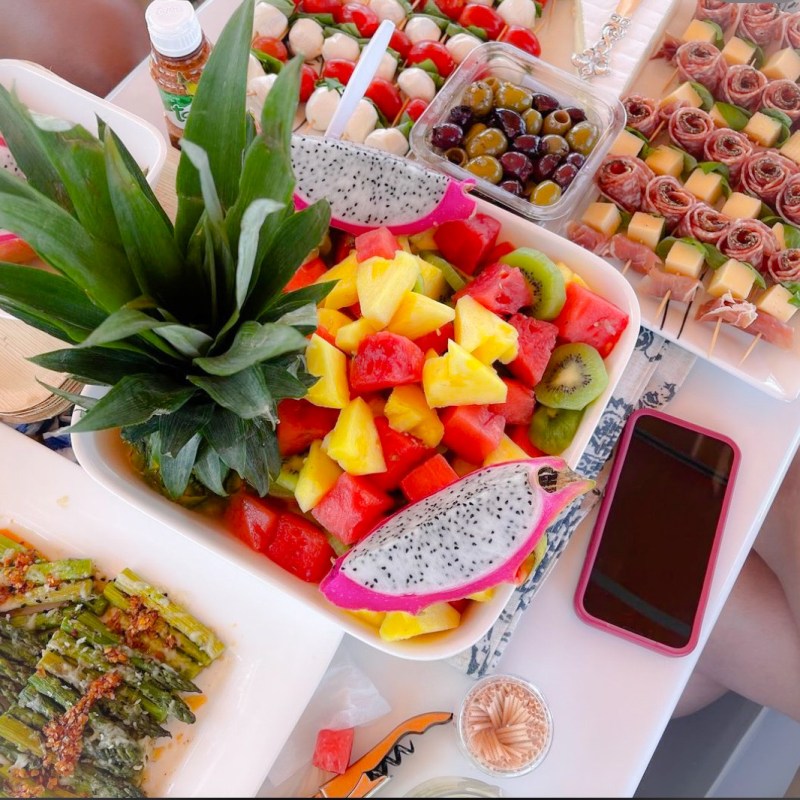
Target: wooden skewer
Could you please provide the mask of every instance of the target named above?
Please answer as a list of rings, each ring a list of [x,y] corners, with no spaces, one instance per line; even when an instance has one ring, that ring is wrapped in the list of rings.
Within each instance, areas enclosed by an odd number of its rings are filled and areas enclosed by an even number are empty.
[[[711,357],[716,344],[719,333],[721,327],[722,321],[721,317],[718,317],[716,322],[715,327],[709,347],[708,352],[708,357]]]
[[[667,121],[663,120],[659,122],[659,123],[655,130],[647,142],[653,142],[661,132]]]
[[[758,343],[762,337],[762,333],[758,333],[754,338],[741,358],[739,362],[740,367],[749,356],[755,348]]]
[[[662,319],[660,327],[663,329],[664,322],[666,317],[666,311],[669,300],[671,296],[671,288],[665,294],[662,299],[656,311],[654,319],[657,319],[664,311],[664,319]]]
[[[631,259],[628,259],[623,266],[621,272],[622,275],[625,275],[631,265]]]

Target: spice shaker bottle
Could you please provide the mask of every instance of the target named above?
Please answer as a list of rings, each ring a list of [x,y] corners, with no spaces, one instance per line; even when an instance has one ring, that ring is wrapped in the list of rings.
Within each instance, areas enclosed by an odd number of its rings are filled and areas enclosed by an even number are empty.
[[[201,73],[207,62],[211,51],[211,46],[201,27],[192,3],[187,0],[153,0],[146,10],[145,16],[152,47],[150,59],[150,73],[158,88],[165,110],[165,118],[172,146],[178,147]]]

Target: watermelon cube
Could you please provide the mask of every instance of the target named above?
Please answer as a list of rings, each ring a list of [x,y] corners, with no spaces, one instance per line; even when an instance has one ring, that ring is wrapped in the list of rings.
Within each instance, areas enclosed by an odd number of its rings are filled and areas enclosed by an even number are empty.
[[[307,286],[318,280],[328,269],[324,261],[318,257],[316,257],[301,265],[283,289],[284,293],[298,290]]]
[[[282,512],[272,503],[242,492],[238,492],[231,497],[226,509],[225,522],[227,529],[244,542],[252,549],[258,552],[266,553],[269,545],[275,536],[278,526],[279,518]]]
[[[401,480],[411,469],[435,452],[415,436],[392,429],[385,417],[376,417],[375,422],[387,469],[385,472],[372,474],[369,479],[372,484],[385,491],[391,491],[397,489],[400,485]]]
[[[511,316],[508,321],[518,332],[518,353],[516,358],[507,365],[509,369],[521,382],[530,387],[534,387],[541,379],[555,345],[558,329],[554,324],[517,313]]]
[[[489,407],[484,405],[449,406],[442,413],[440,418],[444,426],[443,444],[458,456],[473,464],[481,464],[492,451],[500,444],[505,428],[505,418],[490,411]]]
[[[484,214],[477,214],[467,220],[454,220],[443,223],[434,231],[434,240],[443,257],[449,262],[468,275],[474,274],[478,266],[494,247],[496,240],[501,228],[500,222]]]
[[[400,482],[400,487],[409,502],[415,502],[458,480],[459,476],[442,455],[438,453],[409,472]]]
[[[338,730],[321,729],[318,733],[312,760],[313,765],[324,771],[339,774],[344,773],[349,765],[354,739],[354,728],[347,728]]]
[[[454,295],[454,301],[464,295],[469,295],[485,308],[498,315],[512,314],[524,307],[532,305],[533,299],[530,285],[519,268],[500,263],[494,263],[482,270],[475,279]]]
[[[528,456],[536,458],[546,455],[543,451],[539,450],[530,440],[528,425],[509,425],[506,429],[506,434],[509,438],[513,442],[526,452]]]
[[[280,401],[277,408],[279,419],[276,432],[279,451],[283,457],[298,454],[308,449],[314,440],[323,438],[335,426],[339,413],[339,409],[319,407],[303,399],[286,398]]]
[[[312,583],[319,583],[329,571],[335,554],[324,533],[310,521],[299,515],[289,512],[285,512],[280,516],[274,537],[266,549],[266,555],[276,564],[302,580]]]
[[[350,545],[355,543],[363,537],[394,504],[392,498],[365,478],[344,472],[337,480],[333,487],[313,509],[311,513],[318,522],[345,544]]]
[[[576,282],[572,281],[566,285],[566,302],[554,322],[558,329],[558,337],[565,342],[580,342],[596,348],[603,358],[609,355],[628,323],[629,318],[627,314],[609,301]]]
[[[406,337],[386,331],[381,331],[363,339],[351,364],[350,373],[350,390],[356,394],[378,391],[392,387],[421,381],[424,361],[424,353],[416,344]]]
[[[535,403],[535,396],[532,389],[516,379],[502,378],[508,389],[506,403],[489,405],[490,410],[494,413],[499,414],[505,418],[507,425],[528,425],[532,419]]]
[[[403,249],[395,237],[385,226],[364,233],[355,237],[356,258],[358,262],[362,262],[372,257],[381,257],[387,259],[392,259],[396,251]]]
[[[448,345],[448,341],[455,338],[454,330],[454,326],[452,322],[448,322],[440,328],[414,340],[414,342],[425,354],[430,350],[435,351],[438,355],[442,355],[447,351]]]
[[[509,242],[498,242],[488,254],[482,264],[484,265],[493,264],[501,260],[505,256],[517,249],[515,245]]]

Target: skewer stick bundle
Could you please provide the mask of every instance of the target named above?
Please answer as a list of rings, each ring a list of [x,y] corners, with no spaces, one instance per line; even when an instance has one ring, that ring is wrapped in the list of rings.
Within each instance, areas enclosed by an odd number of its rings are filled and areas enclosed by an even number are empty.
[[[722,322],[721,317],[718,317],[715,326],[712,336],[708,351],[708,357],[711,358],[714,349],[718,338]]]
[[[751,354],[762,337],[762,333],[758,333],[748,347],[738,363],[739,363],[740,367],[744,362]]]

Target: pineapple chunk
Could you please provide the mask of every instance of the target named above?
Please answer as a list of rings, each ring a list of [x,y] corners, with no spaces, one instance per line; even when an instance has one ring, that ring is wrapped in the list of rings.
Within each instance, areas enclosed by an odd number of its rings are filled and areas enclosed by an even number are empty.
[[[479,467],[459,457],[455,457],[451,462],[451,466],[458,476],[462,477],[472,472],[476,471]]]
[[[434,251],[439,249],[435,241],[434,236],[437,228],[433,227],[419,233],[410,235],[409,239],[411,244],[416,250],[418,252],[431,250]]]
[[[485,364],[490,364],[497,359],[504,363],[508,363],[516,357],[518,349],[518,332],[514,327],[476,301],[470,295],[465,295],[457,301],[455,309],[455,341]]]
[[[347,353],[355,354],[361,341],[367,337],[377,332],[378,328],[374,323],[364,317],[362,317],[340,328],[335,336],[335,342],[337,347]]]
[[[684,159],[683,153],[672,147],[667,145],[660,145],[654,148],[644,161],[653,171],[657,175],[670,175],[678,179],[683,171]]]
[[[368,610],[352,610],[348,612],[362,621],[376,628],[379,628],[385,619],[386,612],[380,612]]]
[[[445,293],[447,289],[447,283],[443,273],[439,268],[423,259],[419,258],[417,260],[420,276],[423,285],[421,293],[422,294],[434,300],[439,300]]]
[[[621,215],[618,208],[614,203],[604,202],[592,202],[587,208],[582,217],[582,221],[597,231],[609,237],[616,233],[621,223]]]
[[[776,80],[785,79],[794,82],[800,77],[800,56],[792,47],[787,47],[774,52],[769,57],[760,70],[765,76],[771,80]]]
[[[295,499],[302,511],[306,512],[315,507],[319,502],[333,487],[342,471],[338,464],[334,461],[323,451],[321,440],[317,440],[312,443],[308,454],[299,473],[298,479],[294,491]]]
[[[782,126],[779,120],[758,111],[749,119],[743,130],[746,135],[757,143],[765,147],[773,147],[776,143],[780,135]]]
[[[709,43],[714,44],[716,37],[716,31],[713,26],[704,21],[693,19],[689,24],[682,34],[680,38],[683,43],[694,41]]]
[[[482,466],[485,467],[495,464],[529,458],[528,454],[518,445],[505,434],[504,434],[498,445],[485,459]]]
[[[715,204],[722,194],[722,186],[723,178],[721,174],[714,172],[705,173],[699,168],[694,170],[684,184],[684,188],[692,194],[699,200],[711,205]]]
[[[339,329],[353,321],[351,317],[337,310],[326,308],[319,308],[317,312],[318,325],[329,333],[335,337]]]
[[[350,399],[349,387],[347,375],[347,360],[344,354],[326,340],[315,333],[311,337],[306,353],[307,370],[312,376],[319,377],[318,381],[310,387],[305,398],[312,404],[323,407],[342,409],[347,405]]]
[[[783,223],[777,222],[772,226],[772,230],[775,235],[778,245],[779,250],[783,250],[786,249],[785,235]]]
[[[436,447],[444,436],[444,427],[435,411],[429,408],[423,391],[417,384],[394,387],[385,406],[385,415],[391,427],[401,432],[407,432],[422,440],[429,447]],[[438,357],[435,353],[434,358]]]
[[[422,441],[427,447],[435,447],[439,445],[444,435],[444,426],[435,411],[431,410],[431,415],[410,430],[411,434]]]
[[[644,140],[627,130],[623,129],[609,148],[609,153],[616,156],[626,156],[635,157],[639,155],[644,145]]]
[[[715,297],[719,297],[728,292],[736,299],[743,300],[747,298],[754,284],[755,276],[752,269],[735,259],[731,258],[715,271],[707,287],[708,293]]]
[[[556,261],[556,266],[562,274],[564,279],[565,284],[573,282],[585,288],[590,288],[586,281],[581,276],[575,272],[562,261]]]
[[[455,310],[451,307],[416,292],[407,292],[387,327],[389,331],[405,336],[413,340],[421,337],[438,329],[455,318]]]
[[[386,641],[395,641],[407,639],[417,636],[447,630],[457,627],[460,622],[460,614],[450,603],[439,603],[430,606],[417,614],[413,615],[400,611],[388,611],[379,629],[380,638]]]
[[[637,211],[632,216],[627,229],[627,237],[632,240],[641,243],[653,250],[655,249],[662,236],[665,222],[664,218],[659,216]]]
[[[703,253],[698,248],[681,241],[676,241],[669,250],[664,263],[664,267],[665,271],[686,276],[692,278],[698,278],[702,270],[704,259]]]
[[[337,284],[322,302],[322,307],[334,310],[353,305],[358,299],[356,284],[356,276],[358,264],[354,250],[350,255],[321,276],[315,283],[323,283],[336,280]]]
[[[369,319],[380,329],[388,324],[401,302],[405,294],[413,288],[419,275],[418,258],[404,251],[398,251],[391,260],[378,257],[373,257],[359,264],[356,277],[357,294],[363,317]]]
[[[348,403],[340,413],[335,426],[326,438],[327,455],[334,460],[347,472],[352,475],[362,475],[378,473],[386,471],[386,466],[377,430],[371,410],[363,398],[358,397]]]
[[[785,323],[789,321],[793,315],[797,312],[798,307],[789,302],[792,295],[785,287],[779,284],[774,284],[761,294],[755,302],[756,308],[760,311],[776,318],[780,321]]]
[[[779,149],[780,153],[790,159],[797,164],[800,164],[800,131],[795,131],[784,143]]]
[[[761,211],[761,201],[758,199],[740,192],[732,192],[727,199],[721,209],[722,214],[733,219],[757,219]]]
[[[678,86],[673,92],[663,98],[659,102],[659,106],[663,106],[674,102],[699,109],[702,105],[702,98],[691,85],[691,83],[687,81]]]
[[[755,52],[755,45],[749,43],[739,38],[734,36],[726,43],[721,52],[722,56],[729,65],[734,65],[749,64]]]
[[[423,367],[423,388],[428,406],[434,408],[456,405],[489,404],[502,403],[506,401],[507,387],[492,368],[480,361],[451,339],[448,344],[448,354],[427,360]]]
[[[405,235],[398,235],[396,238],[402,249],[406,252],[411,253],[412,251],[411,242],[410,244],[409,236]]]
[[[477,602],[487,602],[493,598],[495,593],[495,588],[493,587],[488,589],[468,595],[467,599]]]

